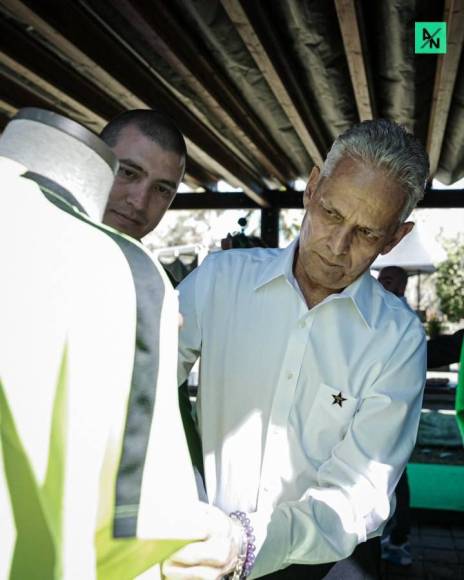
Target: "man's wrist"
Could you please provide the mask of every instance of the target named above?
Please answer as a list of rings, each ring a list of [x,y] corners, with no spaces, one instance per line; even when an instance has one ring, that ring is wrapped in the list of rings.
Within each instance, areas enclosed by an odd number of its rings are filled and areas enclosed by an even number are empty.
[[[237,511],[231,513],[230,517],[234,526],[241,531],[241,541],[236,565],[234,570],[230,576],[231,580],[242,580],[248,577],[250,573],[255,560],[255,539],[252,526],[250,520],[244,512]]]

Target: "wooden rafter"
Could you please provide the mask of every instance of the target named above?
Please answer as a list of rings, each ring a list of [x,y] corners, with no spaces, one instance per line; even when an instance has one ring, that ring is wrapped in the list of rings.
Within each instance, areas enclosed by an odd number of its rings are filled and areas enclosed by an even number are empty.
[[[50,48],[88,79],[127,108],[149,108],[155,103],[161,108],[168,109],[175,118],[186,137],[188,151],[197,162],[211,168],[234,186],[242,187],[245,193],[257,201],[263,208],[268,204],[260,195],[261,188],[255,175],[206,127],[187,109],[181,104],[153,77],[148,68],[139,62],[127,48],[111,35],[106,34],[90,16],[79,9],[75,2],[62,1],[56,11],[50,3],[23,2],[19,0],[1,0],[0,4],[18,19],[31,27]],[[82,30],[92,31],[87,35],[80,34]],[[79,36],[79,48],[77,44],[76,36]]]
[[[9,118],[13,117],[16,113],[18,109],[14,106],[4,100],[0,98],[0,111],[4,117],[8,117]]]
[[[169,3],[160,3],[156,14],[147,3],[139,0],[113,0],[112,10],[116,9],[130,22],[132,27],[148,46],[158,53],[183,79],[186,83],[202,100],[223,124],[230,129],[245,146],[246,154],[253,156],[266,172],[283,184],[291,177],[292,173],[297,174],[283,151],[274,144],[253,112],[244,102],[227,79],[215,71],[208,54],[204,52],[186,32],[179,21],[173,16]],[[194,60],[191,54],[195,54]]]
[[[210,172],[205,169],[205,167],[197,163],[192,157],[187,158],[186,173],[190,176],[197,186],[201,186],[207,189],[211,189],[219,180],[219,176]]]
[[[437,171],[454,87],[457,75],[464,39],[464,2],[460,0],[445,0],[444,19],[447,23],[447,53],[438,56],[435,78],[432,104],[426,145],[430,160],[430,173],[432,177]]]
[[[81,123],[90,127],[92,130],[97,131],[103,127],[105,123],[105,119],[97,115],[90,109],[84,106],[78,101],[68,94],[60,90],[54,85],[49,83],[29,69],[20,64],[2,51],[0,51],[0,65],[3,76],[8,77],[14,82],[21,85],[49,103],[54,108]]]
[[[18,81],[13,76],[8,74],[8,71],[3,71],[0,66],[0,98],[11,107],[17,110],[24,107],[35,107],[54,110],[56,112],[63,112],[55,106],[52,99],[49,99],[47,95],[40,94],[33,86],[24,84]]]
[[[11,20],[4,18],[0,18],[0,38],[2,38],[2,51],[9,56],[11,61],[23,67],[24,74],[43,80],[47,87],[47,92],[52,93],[49,87],[56,87],[61,95],[65,95],[65,99],[70,99],[70,111],[76,110],[76,103],[99,117],[93,128],[98,128],[103,123],[124,111],[124,107],[110,97],[107,93],[102,91],[72,67],[67,65],[62,59],[39,43],[25,30],[18,26]],[[88,125],[94,125],[90,119]]]
[[[360,28],[356,7],[356,0],[335,0],[335,4],[339,25],[341,32],[355,99],[359,117],[361,121],[373,119],[373,105],[370,94],[366,64],[364,57]]]
[[[236,28],[248,50],[258,66],[280,105],[287,115],[313,162],[320,166],[323,164],[323,155],[310,132],[296,105],[277,70],[255,31],[252,24],[239,0],[221,0],[222,5]]]
[[[188,193],[177,195],[170,209],[257,209],[260,207],[248,197],[241,193],[232,192],[228,193],[204,192],[206,193]],[[419,202],[418,207],[423,208],[442,208],[453,207],[457,208],[464,207],[464,190],[440,190],[434,189],[427,191],[423,200]],[[285,191],[273,191],[265,190],[263,194],[269,202],[272,207],[277,207],[282,209],[303,208],[303,193],[300,191],[289,190]]]

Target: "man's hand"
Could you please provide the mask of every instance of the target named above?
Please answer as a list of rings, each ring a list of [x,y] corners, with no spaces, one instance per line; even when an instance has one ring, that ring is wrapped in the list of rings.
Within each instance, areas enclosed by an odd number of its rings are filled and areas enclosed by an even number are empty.
[[[202,541],[191,543],[174,554],[162,564],[163,577],[167,580],[219,580],[234,569],[240,550],[242,538],[240,527],[236,524],[223,512],[217,508],[204,503],[204,526],[207,532],[207,538]]]

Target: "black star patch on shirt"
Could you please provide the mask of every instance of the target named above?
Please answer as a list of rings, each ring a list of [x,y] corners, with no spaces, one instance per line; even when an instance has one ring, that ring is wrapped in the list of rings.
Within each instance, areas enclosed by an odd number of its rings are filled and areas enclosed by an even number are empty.
[[[330,395],[332,396],[334,400],[333,399],[332,405],[339,405],[341,408],[342,406],[344,401],[348,400],[347,399],[343,397],[342,393],[340,391],[338,395]]]

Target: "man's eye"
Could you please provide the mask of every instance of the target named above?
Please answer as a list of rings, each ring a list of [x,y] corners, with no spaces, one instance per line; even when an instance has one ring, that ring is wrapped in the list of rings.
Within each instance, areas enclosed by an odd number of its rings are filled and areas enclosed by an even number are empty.
[[[366,239],[373,242],[378,240],[378,235],[369,230],[364,228],[360,228],[359,231],[362,236]]]
[[[118,175],[126,179],[133,179],[136,175],[135,171],[129,168],[122,166],[120,166],[118,171]]]
[[[155,189],[157,193],[165,197],[170,197],[172,194],[173,193],[171,189],[167,187],[160,184],[158,184]]]
[[[340,218],[339,214],[335,211],[331,209],[324,207],[323,206],[323,210],[328,217],[337,220],[341,219]]]

